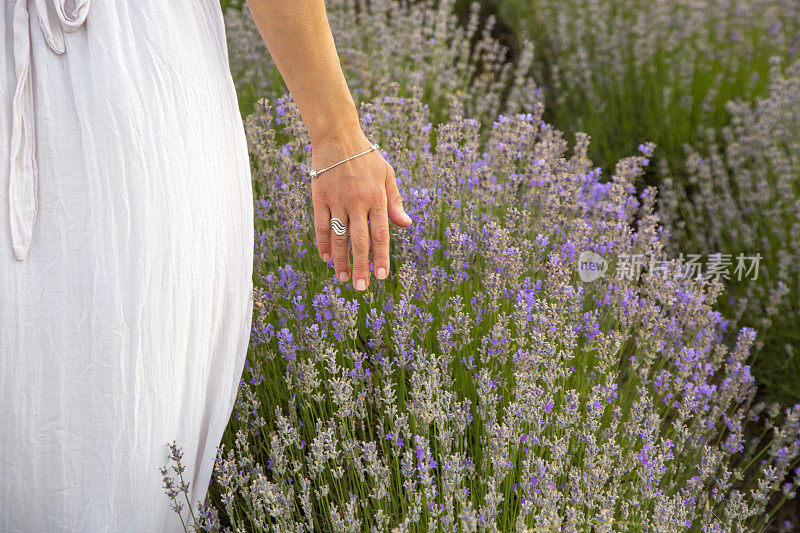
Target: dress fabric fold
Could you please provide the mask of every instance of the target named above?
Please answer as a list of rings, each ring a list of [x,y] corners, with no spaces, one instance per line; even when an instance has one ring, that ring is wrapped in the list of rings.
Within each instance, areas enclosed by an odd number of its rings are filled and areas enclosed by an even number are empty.
[[[247,144],[229,66],[223,19],[219,0],[4,0],[0,32],[0,533],[56,531],[184,531],[164,488],[160,468],[171,465],[169,444],[175,441],[182,449],[191,503],[205,498],[220,440],[230,417],[244,367],[253,316],[253,201]],[[184,500],[183,518],[188,525],[192,518]]]

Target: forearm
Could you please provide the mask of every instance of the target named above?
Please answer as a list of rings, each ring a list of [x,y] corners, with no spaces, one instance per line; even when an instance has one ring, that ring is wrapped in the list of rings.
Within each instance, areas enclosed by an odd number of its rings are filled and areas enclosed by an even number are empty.
[[[358,114],[343,74],[325,10],[324,0],[246,0],[255,22],[272,58],[279,70],[296,104],[313,143],[321,140],[346,136],[359,131]]]

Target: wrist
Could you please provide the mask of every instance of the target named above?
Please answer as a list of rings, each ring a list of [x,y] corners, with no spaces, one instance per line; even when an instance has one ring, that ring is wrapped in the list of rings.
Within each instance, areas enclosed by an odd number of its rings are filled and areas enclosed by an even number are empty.
[[[343,127],[332,129],[312,139],[312,155],[311,166],[313,170],[319,171],[329,166],[368,150],[374,145],[366,136],[360,128]]]
[[[333,143],[351,142],[364,136],[360,124],[358,115],[354,108],[352,113],[345,114],[333,113],[334,118],[308,126],[308,130],[309,136],[312,146]]]
[[[311,138],[312,152],[320,154],[335,153],[347,155],[351,152],[365,150],[374,144],[368,139],[359,125],[354,126],[350,125],[341,124],[337,127],[333,127],[325,131],[319,132]]]

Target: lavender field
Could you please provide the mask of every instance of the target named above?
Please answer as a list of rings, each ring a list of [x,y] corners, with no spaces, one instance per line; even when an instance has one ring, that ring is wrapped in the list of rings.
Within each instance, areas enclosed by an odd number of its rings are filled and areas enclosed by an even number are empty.
[[[163,469],[165,494],[187,531],[399,532],[436,531],[628,531],[673,532],[789,531],[797,525],[794,499],[800,480],[800,73],[800,4],[786,0],[633,1],[601,0],[500,0],[482,5],[444,1],[328,0],[326,4],[340,57],[366,133],[394,168],[412,226],[392,229],[392,273],[363,293],[340,281],[316,253],[309,181],[310,143],[300,116],[245,7],[224,4],[230,62],[244,114],[256,196],[255,309],[248,361],[205,501],[191,502],[179,442],[172,447],[172,463]],[[500,39],[499,23],[515,38]]]

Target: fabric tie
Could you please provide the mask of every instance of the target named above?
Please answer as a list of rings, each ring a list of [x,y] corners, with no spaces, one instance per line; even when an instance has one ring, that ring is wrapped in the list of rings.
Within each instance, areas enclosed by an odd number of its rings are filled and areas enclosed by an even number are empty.
[[[28,6],[29,1],[33,1],[40,28],[49,48],[56,54],[65,54],[64,31],[73,32],[85,22],[89,11],[90,0],[75,0],[75,8],[67,15],[65,4],[70,0],[17,0],[14,8],[12,25],[14,63],[16,78],[16,86],[13,98],[9,198],[10,225],[12,246],[17,259],[21,261],[26,258],[31,242],[34,225],[38,209],[38,169],[35,157],[36,139],[34,128],[33,90],[31,83],[31,63],[32,47]],[[52,24],[48,6],[53,6],[58,20],[57,24]]]

